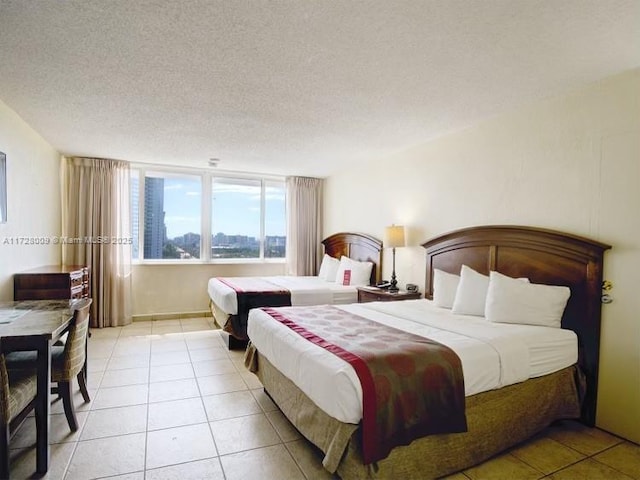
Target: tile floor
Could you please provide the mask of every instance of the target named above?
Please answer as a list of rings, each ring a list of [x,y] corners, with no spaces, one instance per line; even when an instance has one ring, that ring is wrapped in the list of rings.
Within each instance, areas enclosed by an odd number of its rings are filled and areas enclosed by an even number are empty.
[[[226,480],[275,479],[332,479],[322,468],[318,455],[288,422],[264,393],[258,380],[243,367],[241,352],[227,352],[218,333],[205,318],[137,322],[127,327],[94,330],[89,345],[89,385],[92,401],[85,405],[79,392],[76,398],[80,429],[71,435],[59,400],[53,403],[51,422],[51,466],[47,478],[68,480],[102,478],[129,480],[196,479]],[[551,427],[530,441],[482,464],[448,477],[453,480],[478,479],[640,479],[640,447],[597,429],[589,429],[573,421]],[[35,467],[35,422],[28,418],[11,442],[12,479],[32,478]]]

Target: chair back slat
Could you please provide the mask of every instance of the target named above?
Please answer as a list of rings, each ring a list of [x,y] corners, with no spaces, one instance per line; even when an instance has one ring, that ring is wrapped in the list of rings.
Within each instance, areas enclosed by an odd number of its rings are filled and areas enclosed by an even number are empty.
[[[74,313],[68,337],[65,346],[63,371],[66,378],[72,378],[80,372],[84,365],[86,356],[86,345],[89,323],[89,312],[92,299],[88,298],[78,301],[74,306]]]
[[[5,357],[3,353],[0,353],[0,403],[0,420],[2,425],[8,424],[10,420],[10,400],[9,379],[6,364]],[[1,352],[1,345],[0,347],[0,352]]]

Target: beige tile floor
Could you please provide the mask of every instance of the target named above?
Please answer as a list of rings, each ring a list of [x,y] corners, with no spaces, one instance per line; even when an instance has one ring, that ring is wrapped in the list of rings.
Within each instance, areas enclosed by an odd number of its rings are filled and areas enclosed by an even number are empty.
[[[243,367],[241,352],[230,352],[225,349],[218,332],[204,318],[137,322],[127,327],[94,330],[89,345],[89,385],[92,401],[86,405],[78,391],[76,398],[80,429],[73,434],[69,431],[60,401],[53,402],[51,422],[51,466],[47,478],[68,480],[102,478],[129,480],[167,480],[332,479],[322,468],[317,453],[293,428],[264,393],[258,380]],[[448,477],[454,479],[640,479],[640,447],[600,430],[587,428],[575,422],[564,422],[548,429],[530,441],[482,464]],[[35,467],[35,428],[33,419],[28,419],[11,441],[12,479],[32,478]]]

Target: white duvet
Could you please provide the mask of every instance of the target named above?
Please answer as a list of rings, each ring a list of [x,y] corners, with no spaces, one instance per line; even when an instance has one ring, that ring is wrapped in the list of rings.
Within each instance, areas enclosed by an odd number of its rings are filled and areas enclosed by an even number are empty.
[[[577,338],[574,331],[548,327],[492,323],[481,317],[454,315],[450,310],[434,306],[430,300],[411,300],[399,302],[379,302],[345,305],[337,307],[378,322],[435,340],[453,349],[462,361],[466,396],[498,388],[557,371],[577,362]],[[327,414],[343,422],[358,423],[362,417],[362,390],[356,373],[347,362],[306,340],[259,309],[252,309],[249,314],[248,335],[255,347],[281,372],[292,381]]]
[[[288,289],[291,294],[291,303],[295,306],[331,304],[345,304],[357,301],[357,290],[355,286],[345,286],[326,281],[316,276],[273,276],[260,278],[274,285],[274,289]],[[235,316],[238,312],[236,291],[216,278],[211,278],[208,283],[208,294],[212,301],[227,314]]]

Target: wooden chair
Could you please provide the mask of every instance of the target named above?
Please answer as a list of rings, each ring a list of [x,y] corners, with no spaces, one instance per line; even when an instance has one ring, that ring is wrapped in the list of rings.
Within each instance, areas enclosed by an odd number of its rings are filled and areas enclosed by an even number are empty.
[[[52,393],[57,393],[63,400],[64,411],[71,431],[76,431],[78,426],[72,392],[72,381],[76,377],[85,402],[91,401],[86,384],[86,373],[87,335],[89,328],[89,312],[92,299],[86,298],[78,301],[74,304],[74,313],[67,339],[63,345],[53,345],[51,351],[51,381],[57,385],[52,388]],[[35,364],[36,358],[35,352],[12,352],[6,355],[6,361],[9,368],[23,368]]]
[[[0,353],[0,419],[2,423],[2,432],[0,436],[0,478],[9,479],[9,442],[11,437],[27,416],[30,411],[34,409],[37,392],[37,377],[35,368],[14,369],[7,369],[5,355]],[[36,428],[47,428],[46,419],[36,407],[35,412]]]

